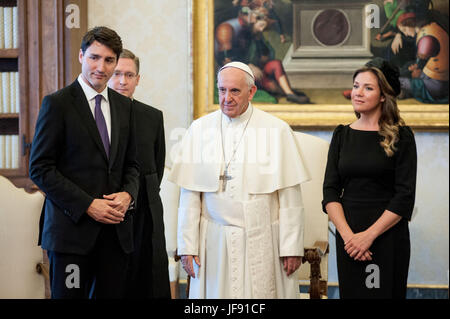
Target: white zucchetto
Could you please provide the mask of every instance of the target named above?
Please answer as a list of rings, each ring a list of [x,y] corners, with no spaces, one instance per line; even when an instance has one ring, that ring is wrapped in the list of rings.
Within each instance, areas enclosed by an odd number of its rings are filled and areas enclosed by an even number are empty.
[[[234,61],[226,64],[220,68],[219,73],[224,69],[230,67],[237,68],[247,73],[254,79],[255,79],[253,72],[251,70],[248,65],[241,62],[235,61]]]

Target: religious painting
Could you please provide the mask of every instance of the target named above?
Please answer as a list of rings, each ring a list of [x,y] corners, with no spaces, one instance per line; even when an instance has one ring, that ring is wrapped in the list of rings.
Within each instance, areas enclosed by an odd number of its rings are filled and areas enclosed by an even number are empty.
[[[375,57],[384,57],[399,68],[402,92],[399,98],[399,107],[407,124],[417,129],[448,130],[448,0],[331,0],[326,1],[306,0],[194,0],[194,82],[195,116],[199,117],[218,108],[216,77],[218,69],[229,61],[241,61],[248,64],[255,75],[258,90],[253,100],[254,105],[285,120],[292,126],[313,129],[333,128],[337,125],[349,123],[355,119],[350,99],[353,72]]]
[[[293,89],[283,65],[283,58],[292,42],[292,4],[288,2],[278,2],[271,0],[214,0],[214,59],[216,69],[231,61],[240,61],[249,65],[255,76],[258,89],[253,102],[270,103],[284,103],[305,104],[310,103],[310,99],[299,89]],[[214,95],[217,104],[217,91]]]
[[[382,8],[381,15],[383,24],[378,28],[373,28],[371,34],[371,54],[381,57],[389,61],[399,69],[402,91],[399,97],[402,100],[410,99],[428,104],[448,104],[449,53],[448,42],[448,26],[449,22],[448,9],[448,1],[442,0],[395,0],[383,1],[379,0],[374,2],[377,6]]]

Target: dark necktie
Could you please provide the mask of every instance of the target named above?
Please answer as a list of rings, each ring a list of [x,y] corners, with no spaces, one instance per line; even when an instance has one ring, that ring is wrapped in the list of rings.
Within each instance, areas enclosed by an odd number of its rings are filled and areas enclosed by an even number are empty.
[[[109,157],[109,150],[110,146],[107,128],[105,119],[103,113],[101,109],[101,105],[102,95],[98,94],[95,98],[95,118],[96,124],[98,128],[108,159]]]

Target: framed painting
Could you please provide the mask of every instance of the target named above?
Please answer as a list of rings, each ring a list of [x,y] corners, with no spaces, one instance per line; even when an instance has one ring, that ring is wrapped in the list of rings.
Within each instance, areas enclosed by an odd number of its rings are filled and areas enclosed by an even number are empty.
[[[313,130],[327,130],[354,121],[355,117],[349,96],[352,86],[352,76],[354,71],[376,56],[383,57],[399,67],[403,91],[398,103],[402,116],[408,125],[417,130],[434,131],[447,131],[449,122],[448,85],[448,1],[443,0],[419,0],[250,0],[193,0],[194,119],[219,109],[215,75],[220,66],[231,60],[238,60],[249,64],[257,77],[258,91],[253,100],[255,106],[284,120],[294,128]],[[436,44],[432,50],[428,49],[426,59],[422,55],[418,58],[421,37],[431,38]],[[429,90],[428,79],[434,86]],[[421,23],[424,16],[428,19],[426,23]]]

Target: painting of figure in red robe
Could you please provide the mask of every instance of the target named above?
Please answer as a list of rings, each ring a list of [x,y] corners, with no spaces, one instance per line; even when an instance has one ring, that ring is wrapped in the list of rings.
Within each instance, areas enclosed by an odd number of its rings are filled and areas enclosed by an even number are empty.
[[[295,42],[295,33],[300,34],[300,30],[294,30],[293,12],[293,4],[315,4],[309,0],[214,0],[214,61],[216,70],[224,64],[232,60],[237,60],[248,64],[255,74],[258,91],[253,101],[262,103],[327,104],[341,104],[346,103],[351,87],[347,82],[329,87],[327,79],[318,81],[311,77],[311,82],[317,82],[314,89],[305,86],[305,82],[299,83],[286,66],[287,56],[291,47]],[[369,34],[370,56],[364,56],[367,61],[377,56],[388,60],[398,67],[400,74],[402,89],[400,96],[400,104],[448,104],[448,10],[449,0],[362,0],[367,6],[374,5],[378,8],[379,26],[370,28]],[[309,28],[317,47],[324,47],[325,54],[314,56],[315,60],[329,57],[329,48],[341,49],[354,41],[357,32],[364,33],[356,28],[353,20],[362,18],[343,14],[355,1],[337,0],[316,2],[326,9],[318,9],[314,22]],[[346,70],[351,78],[352,70]],[[319,75],[321,70],[317,69]]]
[[[287,103],[302,104],[309,104],[310,100],[306,94],[300,90],[292,88],[282,63],[281,56],[284,47],[289,45],[289,34],[285,32],[284,24],[289,22],[280,16],[273,0],[216,0],[214,4],[215,16],[214,48],[216,69],[231,61],[240,61],[249,65],[255,76],[256,84],[259,89],[253,101],[268,103],[277,103],[281,100]],[[286,5],[277,9],[289,9],[290,3]],[[270,37],[274,33],[278,36],[275,41]]]

